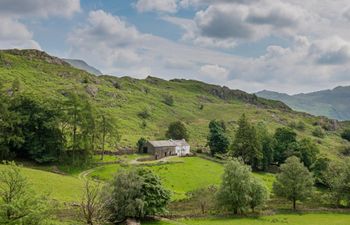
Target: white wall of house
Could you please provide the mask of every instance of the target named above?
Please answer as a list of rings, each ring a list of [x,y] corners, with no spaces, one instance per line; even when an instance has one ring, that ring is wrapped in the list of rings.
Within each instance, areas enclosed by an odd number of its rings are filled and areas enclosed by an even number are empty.
[[[176,146],[176,150],[175,148],[177,156],[185,156],[189,154],[190,154],[190,146]]]

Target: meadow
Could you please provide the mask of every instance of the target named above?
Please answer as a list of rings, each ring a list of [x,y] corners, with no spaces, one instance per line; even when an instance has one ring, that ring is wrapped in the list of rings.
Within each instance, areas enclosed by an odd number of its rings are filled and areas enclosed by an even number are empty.
[[[183,219],[175,221],[164,221],[146,222],[141,224],[148,225],[206,225],[269,225],[283,225],[287,224],[296,225],[345,225],[349,224],[350,218],[350,214],[326,213],[311,213],[309,214],[280,214],[271,216],[267,216],[247,218],[225,218],[187,219],[189,220]]]
[[[135,166],[143,166],[149,169],[160,177],[165,186],[173,192],[172,200],[177,200],[186,198],[186,193],[197,189],[203,187],[211,185],[219,185],[221,181],[221,177],[224,170],[223,164],[215,162],[198,157],[191,157],[181,158],[175,157],[164,163],[157,163],[134,165]],[[122,166],[119,164],[111,164],[98,167],[90,174],[91,177],[103,180],[110,180],[113,176]],[[266,186],[270,189],[272,188],[272,184],[274,180],[274,175],[266,173],[254,173],[256,177],[260,178],[261,180],[265,182]]]

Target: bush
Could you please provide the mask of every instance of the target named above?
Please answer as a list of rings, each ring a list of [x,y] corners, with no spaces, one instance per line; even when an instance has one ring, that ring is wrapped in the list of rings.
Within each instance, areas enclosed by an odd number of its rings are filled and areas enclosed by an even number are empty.
[[[164,103],[169,106],[173,106],[174,104],[174,100],[173,96],[169,95],[166,95],[162,98],[165,98],[163,99],[163,103]]]
[[[321,127],[316,127],[313,131],[313,133],[312,131],[313,136],[320,138],[324,138],[325,137],[325,133]]]
[[[343,131],[341,135],[342,138],[346,140],[350,141],[350,129],[347,129]]]
[[[144,109],[144,110],[138,113],[138,116],[143,119],[148,119],[151,115],[150,111],[148,109]]]
[[[183,139],[188,140],[189,138],[189,136],[185,124],[180,121],[178,121],[170,124],[166,133],[166,137],[170,139],[181,140]]]
[[[107,184],[102,195],[104,199],[102,199],[105,203],[105,210],[112,223],[116,224],[121,222],[128,218],[135,218],[139,219],[148,216],[160,213],[164,213],[166,205],[170,202],[170,192],[161,186],[160,178],[152,173],[151,171],[143,168],[136,168],[138,169],[126,170],[120,170],[110,184]]]

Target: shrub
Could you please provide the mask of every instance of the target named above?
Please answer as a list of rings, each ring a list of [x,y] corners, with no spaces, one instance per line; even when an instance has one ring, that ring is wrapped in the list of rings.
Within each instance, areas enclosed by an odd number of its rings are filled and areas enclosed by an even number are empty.
[[[147,109],[145,109],[137,114],[139,115],[138,116],[143,119],[148,119],[151,115],[150,111],[148,110],[150,109],[145,108]]]
[[[312,131],[313,136],[320,138],[324,138],[325,134],[325,133],[321,127],[316,127],[313,131],[313,133]]]
[[[341,135],[342,138],[346,140],[350,141],[350,129],[347,129],[343,131]]]
[[[166,95],[162,98],[165,98],[163,99],[163,103],[164,103],[169,106],[173,106],[174,104],[174,99],[172,95]]]

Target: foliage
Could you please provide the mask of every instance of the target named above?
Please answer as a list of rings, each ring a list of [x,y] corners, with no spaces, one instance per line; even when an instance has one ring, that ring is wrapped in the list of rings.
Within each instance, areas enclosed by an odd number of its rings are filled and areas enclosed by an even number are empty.
[[[323,129],[320,127],[316,127],[312,132],[313,136],[320,138],[324,138],[325,137],[325,133]]]
[[[44,197],[36,195],[33,191],[29,185],[27,180],[22,174],[20,168],[13,162],[8,164],[6,168],[0,171],[0,224],[16,224],[37,225],[44,224],[48,218],[48,214],[49,206],[47,201]]]
[[[300,152],[300,157],[305,166],[310,169],[317,159],[317,155],[319,154],[319,150],[316,144],[310,139],[302,139],[299,143],[299,147],[298,151]]]
[[[259,168],[258,167],[259,161],[263,158],[261,146],[260,142],[259,142],[255,127],[250,124],[246,117],[244,113],[238,122],[238,129],[236,133],[235,138],[233,142],[232,147],[233,156],[241,158],[246,163],[250,165],[255,169]]]
[[[327,186],[327,181],[325,175],[329,167],[331,160],[327,158],[318,158],[312,166],[311,169],[312,173],[313,172],[315,179],[315,183],[318,184],[322,185]]]
[[[266,187],[261,181],[254,177],[251,179],[250,188],[250,198],[249,205],[252,210],[252,212],[254,212],[256,207],[261,206],[262,206],[267,202],[269,195],[269,193]]]
[[[200,188],[189,192],[187,194],[188,198],[190,198],[200,209],[202,214],[205,214],[208,209],[208,208],[213,207],[213,203],[215,202],[215,195],[217,190],[216,186],[212,185],[211,186],[205,187]]]
[[[140,168],[142,169],[122,170],[118,171],[113,181],[105,187],[103,196],[109,220],[114,223],[122,221],[129,217],[134,218],[142,218],[148,215],[153,215],[159,212],[163,212],[167,203],[170,201],[170,193],[162,187],[159,178],[147,170]]]
[[[274,141],[275,139],[274,146],[274,159],[278,164],[282,164],[291,154],[292,156],[296,147],[297,141],[296,139],[297,135],[293,130],[289,128],[284,127],[282,128],[277,128],[274,135]]]
[[[226,133],[226,127],[224,122],[223,121],[211,120],[209,124],[209,134],[207,139],[208,143],[207,143],[210,149],[211,154],[214,155],[218,153],[226,153],[227,150],[229,146],[229,140]]]
[[[138,113],[138,116],[143,119],[148,119],[151,115],[151,114],[148,108],[145,108],[145,109]]]
[[[166,133],[166,137],[170,139],[178,140],[182,140],[183,139],[188,140],[189,138],[188,132],[186,127],[185,124],[180,121],[175,121],[177,122],[171,122]]]
[[[21,122],[17,126],[21,131],[23,142],[20,146],[12,147],[12,151],[19,157],[32,159],[40,163],[54,162],[57,161],[64,148],[64,139],[63,134],[60,128],[60,112],[53,106],[43,104],[36,102],[28,97],[18,96],[12,100],[12,103],[10,109],[12,112],[16,112],[19,117]]]
[[[273,138],[269,132],[264,124],[260,123],[259,123],[257,127],[257,133],[258,139],[261,144],[262,152],[262,158],[260,162],[260,166],[263,171],[267,171],[267,170],[269,166],[274,160]]]
[[[84,194],[80,204],[81,212],[83,216],[84,220],[85,223],[89,225],[99,224],[104,221],[103,203],[102,203],[100,199],[101,189],[99,185],[97,184],[92,183],[87,180],[85,181],[84,190]]]
[[[294,211],[296,208],[296,201],[300,200],[301,201],[311,196],[313,190],[313,186],[314,182],[312,175],[304,165],[300,162],[299,158],[293,156],[288,158],[285,163],[281,167],[281,172],[277,176],[276,180],[273,186],[273,190],[276,195],[287,199],[292,201]]]
[[[251,169],[236,159],[228,162],[225,168],[225,170],[222,178],[222,182],[217,195],[218,201],[220,206],[234,212],[235,214],[242,213],[249,207],[253,210],[258,206],[264,204],[268,196],[266,188],[258,181],[252,176]]]
[[[143,137],[142,137],[138,140],[137,145],[138,151],[141,152],[143,147],[147,142],[147,141],[148,140]]]
[[[171,95],[164,95],[163,98],[164,105],[165,104],[169,106],[173,106],[174,104],[174,97]]]
[[[350,160],[348,159],[344,161],[339,163],[340,162],[334,162],[330,163],[326,172],[325,173],[325,177],[327,184],[330,189],[331,193],[331,196],[335,204],[339,206],[340,205],[344,205],[348,207],[350,207],[350,194],[349,190],[350,184]]]
[[[341,133],[341,137],[346,140],[350,141],[350,129],[346,129]]]

